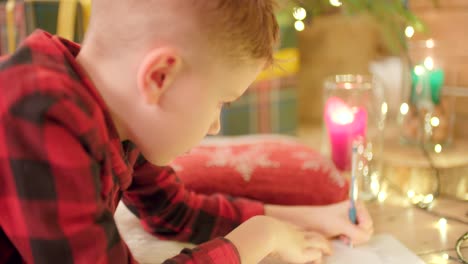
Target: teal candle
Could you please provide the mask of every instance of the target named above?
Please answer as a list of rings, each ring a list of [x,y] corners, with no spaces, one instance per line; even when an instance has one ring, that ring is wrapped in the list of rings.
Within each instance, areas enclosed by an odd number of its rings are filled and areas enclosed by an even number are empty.
[[[443,70],[439,68],[430,70],[425,67],[421,65],[417,65],[412,72],[412,86],[411,101],[415,103],[420,99],[421,94],[425,94],[424,91],[419,91],[419,94],[417,90],[418,85],[421,85],[423,90],[430,89],[430,93],[432,101],[435,105],[440,103],[440,96],[441,90],[443,86],[445,77]]]
[[[435,104],[439,104],[440,102],[440,96],[442,87],[444,83],[444,71],[441,69],[436,69],[434,70],[429,72],[429,80],[431,91],[431,93],[432,99]]]

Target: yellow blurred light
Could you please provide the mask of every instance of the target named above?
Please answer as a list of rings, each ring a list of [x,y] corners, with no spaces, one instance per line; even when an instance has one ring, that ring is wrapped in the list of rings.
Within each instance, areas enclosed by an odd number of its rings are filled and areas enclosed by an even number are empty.
[[[419,204],[420,203],[424,200],[425,196],[421,194],[417,194],[419,195],[415,195],[412,199],[411,197],[411,201],[415,204]]]
[[[447,221],[448,220],[444,218],[440,218],[437,224],[438,224],[439,228],[442,229],[446,228],[448,223]]]
[[[429,48],[434,48],[435,44],[433,39],[429,39],[427,40],[426,41],[426,47]]]
[[[424,66],[429,70],[433,70],[434,68],[434,59],[433,61],[432,57],[426,57],[424,61]]]
[[[440,144],[436,144],[434,147],[434,151],[437,153],[441,153],[442,149],[442,146]]]
[[[413,198],[415,196],[415,192],[413,190],[409,190],[407,193],[407,195],[409,198]]]
[[[303,31],[305,27],[305,26],[304,22],[300,21],[296,21],[294,25],[296,30],[299,31]]]
[[[447,240],[448,228],[448,224],[447,219],[443,218],[442,218],[437,222],[437,226],[439,233],[440,237],[440,241],[444,244],[445,244]]]
[[[373,193],[376,193],[374,194],[378,193],[378,192],[380,188],[380,183],[377,181],[375,180],[371,182],[371,186],[370,186]]]
[[[404,104],[401,104],[400,108],[400,112],[403,116],[404,115],[408,114],[409,110],[409,105],[407,103],[402,103]]]
[[[387,114],[388,110],[388,105],[385,101],[383,104],[382,102],[381,110],[382,114]]]
[[[295,7],[293,13],[293,17],[297,20],[304,20],[306,18],[307,14],[306,10],[304,8],[300,7]]]
[[[430,124],[434,127],[438,127],[440,124],[440,119],[437,117],[432,117],[430,120]]]
[[[346,82],[345,84],[344,82],[344,88],[347,89],[352,89],[353,88],[351,83]]]
[[[416,67],[415,65],[414,71],[417,76],[420,76],[424,74],[425,72],[425,68],[423,66],[419,65],[417,65]]]
[[[384,202],[388,196],[388,195],[385,191],[381,191],[378,195],[378,201],[380,202]]]
[[[442,256],[443,259],[448,260],[449,259],[449,255],[446,253],[445,252]]]
[[[413,37],[415,32],[414,28],[411,26],[407,26],[405,30],[405,35],[409,38]]]
[[[428,204],[432,203],[434,199],[434,196],[431,194],[428,195],[427,194],[423,200],[423,203]]]
[[[340,0],[331,0],[329,1],[332,6],[339,7],[343,4],[342,3]]]

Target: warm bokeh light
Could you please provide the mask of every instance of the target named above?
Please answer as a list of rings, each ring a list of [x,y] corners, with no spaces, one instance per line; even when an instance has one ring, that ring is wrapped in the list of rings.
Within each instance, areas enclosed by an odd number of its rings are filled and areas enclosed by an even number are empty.
[[[411,26],[407,26],[405,30],[405,35],[409,38],[413,37],[415,32],[414,28]]]
[[[408,114],[409,110],[409,105],[407,103],[403,103],[400,107],[400,112],[403,116],[404,115]]]
[[[380,202],[384,202],[388,196],[388,195],[385,191],[381,191],[378,195],[378,201]]]
[[[426,195],[423,200],[423,203],[428,204],[432,203],[434,199],[434,196],[431,194],[427,195]]]
[[[344,88],[347,89],[352,89],[353,87],[354,86],[350,83],[346,82],[345,84],[344,82]]]
[[[441,218],[437,223],[437,227],[439,231],[440,238],[442,243],[446,243],[447,239],[448,223],[447,219],[443,218]]]
[[[300,7],[295,7],[293,13],[293,17],[297,20],[304,20],[306,18],[307,14],[306,10],[304,8]]]
[[[299,31],[303,31],[305,27],[305,26],[304,22],[300,21],[296,21],[294,25],[296,30]]]
[[[430,122],[431,126],[436,127],[438,127],[440,124],[440,119],[437,117],[432,117],[430,120]]]
[[[440,218],[437,224],[439,225],[437,226],[441,229],[443,229],[447,227],[447,223],[448,223],[447,219],[443,218]]]
[[[433,61],[432,57],[429,57],[425,58],[424,62],[424,66],[429,70],[433,70],[434,68],[434,59]]]
[[[388,110],[388,105],[385,101],[381,106],[381,110],[382,114],[387,114]]]
[[[442,146],[440,144],[436,144],[434,147],[434,151],[437,153],[441,153],[442,151]]]
[[[435,44],[433,39],[429,39],[427,40],[426,41],[426,47],[429,48],[434,48]]]
[[[332,6],[339,7],[343,4],[342,3],[340,0],[331,0],[329,1]]]
[[[415,65],[414,72],[417,76],[420,76],[424,74],[425,72],[425,68],[423,66],[419,65],[417,65],[416,67]]]

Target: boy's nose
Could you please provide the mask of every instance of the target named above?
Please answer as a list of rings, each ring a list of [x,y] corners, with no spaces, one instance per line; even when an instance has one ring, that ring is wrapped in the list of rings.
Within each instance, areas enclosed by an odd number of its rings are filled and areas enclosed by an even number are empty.
[[[220,123],[220,119],[219,115],[216,119],[211,125],[208,132],[208,135],[215,135],[219,134],[221,127]]]

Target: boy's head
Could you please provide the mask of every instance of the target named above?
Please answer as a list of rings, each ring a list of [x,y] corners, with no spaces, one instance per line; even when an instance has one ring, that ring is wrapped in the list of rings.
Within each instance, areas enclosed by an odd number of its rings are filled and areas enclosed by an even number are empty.
[[[275,0],[122,0],[117,2],[112,0],[93,0],[93,10],[89,30],[78,59],[86,69],[107,103],[122,138],[130,139],[141,149],[144,156],[151,162],[162,165],[193,147],[207,134],[215,134],[220,130],[219,115],[223,104],[235,100],[243,93],[261,70],[273,60],[273,50],[278,38],[278,27],[274,14]]]

